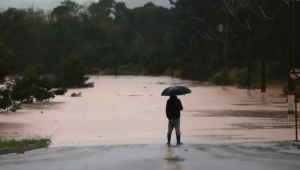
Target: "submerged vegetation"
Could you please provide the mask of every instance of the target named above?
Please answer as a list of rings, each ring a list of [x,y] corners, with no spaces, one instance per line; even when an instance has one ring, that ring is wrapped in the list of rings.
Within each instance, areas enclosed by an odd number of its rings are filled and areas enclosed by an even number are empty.
[[[82,93],[80,91],[78,94],[74,92],[71,94],[71,97],[82,97]]]
[[[48,138],[41,138],[38,137],[34,138],[27,138],[19,140],[14,139],[6,140],[1,140],[0,138],[0,149],[7,148],[11,148],[27,146],[34,144],[39,144],[41,148],[42,147],[47,147],[51,144],[51,140]]]

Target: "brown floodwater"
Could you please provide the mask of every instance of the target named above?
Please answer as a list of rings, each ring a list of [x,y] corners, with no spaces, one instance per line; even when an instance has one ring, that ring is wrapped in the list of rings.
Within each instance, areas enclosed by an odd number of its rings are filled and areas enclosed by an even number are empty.
[[[19,138],[31,136],[51,136],[53,146],[68,145],[92,145],[112,143],[131,143],[162,142],[166,141],[167,120],[165,113],[165,108],[167,97],[159,96],[165,88],[174,84],[188,86],[193,93],[180,97],[184,108],[181,119],[182,141],[227,141],[231,142],[248,141],[265,141],[288,140],[294,139],[294,118],[287,118],[287,105],[284,98],[278,96],[282,90],[282,86],[269,86],[267,90],[267,105],[260,104],[260,90],[252,91],[253,97],[246,96],[246,90],[229,87],[226,91],[217,86],[207,86],[197,83],[162,77],[121,76],[117,77],[111,76],[92,76],[90,80],[95,82],[95,88],[79,89],[70,89],[65,96],[60,96],[49,102],[23,105],[23,109],[15,113],[0,113],[0,137],[5,139],[12,138]],[[83,97],[69,97],[74,92],[81,92]]]

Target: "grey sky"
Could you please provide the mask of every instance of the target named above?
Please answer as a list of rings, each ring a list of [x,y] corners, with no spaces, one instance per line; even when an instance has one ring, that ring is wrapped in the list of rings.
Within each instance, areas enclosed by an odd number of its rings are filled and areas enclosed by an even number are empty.
[[[52,9],[58,5],[62,0],[0,0],[0,9],[5,9],[9,7],[21,8],[25,8],[31,6],[33,3],[33,5],[47,10]],[[170,7],[169,0],[123,0],[126,4],[128,8],[132,8],[144,5],[145,4],[148,2],[152,2],[157,5],[163,6],[168,8]],[[90,1],[99,1],[97,0],[73,0],[80,4]]]

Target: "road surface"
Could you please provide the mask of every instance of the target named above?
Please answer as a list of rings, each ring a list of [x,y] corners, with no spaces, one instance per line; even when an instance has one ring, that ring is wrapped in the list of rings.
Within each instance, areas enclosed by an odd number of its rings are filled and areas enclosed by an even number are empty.
[[[280,147],[270,144],[262,145],[264,144],[218,144],[214,143],[208,144],[197,144],[187,143],[182,146],[176,146],[168,147],[162,144],[135,144],[113,145],[94,146],[84,147],[57,147],[46,149],[42,149],[28,152],[24,154],[13,154],[0,157],[1,170],[79,170],[153,170],[241,170],[300,170],[300,152],[287,147]]]

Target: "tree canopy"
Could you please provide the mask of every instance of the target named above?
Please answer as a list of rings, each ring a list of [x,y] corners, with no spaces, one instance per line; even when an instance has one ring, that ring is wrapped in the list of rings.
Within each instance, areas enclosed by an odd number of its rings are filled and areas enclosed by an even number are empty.
[[[222,70],[223,54],[223,46],[222,41],[224,35],[216,30],[217,25],[224,24],[224,0],[169,0],[172,5],[170,9],[158,6],[150,2],[142,6],[131,9],[127,8],[126,3],[113,0],[99,0],[95,2],[79,4],[71,0],[64,0],[56,7],[50,11],[30,8],[26,9],[10,8],[0,12],[0,42],[5,42],[6,49],[12,49],[23,54],[16,60],[17,68],[15,73],[22,74],[23,70],[30,64],[41,64],[45,66],[44,73],[52,74],[59,69],[59,62],[69,55],[77,56],[86,66],[85,73],[91,73],[97,70],[102,74],[162,75],[173,66],[175,70],[180,71],[183,78],[190,80],[193,76],[193,64],[196,63],[196,80],[207,80]],[[261,52],[261,33],[260,22],[263,15],[270,17],[277,13],[274,18],[267,20],[267,79],[280,79],[287,78],[286,71],[288,66],[289,44],[288,32],[289,28],[288,6],[281,0],[266,0],[266,8],[263,14],[259,8],[260,0],[247,0],[248,4],[240,4],[245,1],[232,0],[230,6],[234,15],[230,15],[230,40],[228,69],[240,69],[246,66],[247,31],[242,27],[248,24],[253,28],[253,59],[258,71]],[[12,66],[5,58],[1,58],[0,64],[4,62],[7,64],[1,66],[0,79]],[[296,46],[299,45],[299,22],[296,22]],[[299,5],[296,4],[296,16],[299,16]],[[73,82],[71,77],[66,83]],[[298,49],[295,56],[299,55]],[[65,70],[64,75],[69,73]]]

